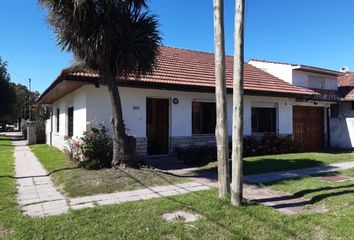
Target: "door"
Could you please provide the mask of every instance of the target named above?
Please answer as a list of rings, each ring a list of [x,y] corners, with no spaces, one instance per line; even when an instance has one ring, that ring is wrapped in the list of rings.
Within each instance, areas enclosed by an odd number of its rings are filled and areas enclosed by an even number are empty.
[[[320,107],[315,107],[293,106],[293,128],[294,140],[302,145],[305,151],[311,151],[316,150],[323,149],[324,145],[324,108]]]
[[[169,146],[169,99],[147,98],[147,129],[148,155],[155,155],[168,154]]]

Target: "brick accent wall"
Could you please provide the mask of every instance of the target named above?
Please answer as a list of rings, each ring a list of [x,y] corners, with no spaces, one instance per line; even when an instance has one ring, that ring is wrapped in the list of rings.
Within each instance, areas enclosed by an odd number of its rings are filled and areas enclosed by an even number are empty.
[[[57,148],[61,150],[62,151],[64,151],[67,145],[67,143],[65,137],[65,136],[60,135],[56,133],[53,133],[52,136],[52,146]]]
[[[170,152],[173,153],[176,147],[186,148],[194,146],[216,146],[216,142],[215,135],[213,134],[203,134],[203,135],[183,136],[175,137],[171,137],[170,140],[171,141],[170,146]]]
[[[143,137],[139,137],[141,138],[136,138],[136,150],[135,152],[136,156],[140,157],[142,156],[146,156],[147,154],[147,138]]]

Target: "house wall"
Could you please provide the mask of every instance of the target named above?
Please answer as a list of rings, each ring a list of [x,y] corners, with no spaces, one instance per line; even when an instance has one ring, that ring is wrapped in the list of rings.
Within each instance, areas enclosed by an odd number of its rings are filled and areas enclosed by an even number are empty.
[[[215,102],[215,96],[211,93],[201,93],[163,90],[145,89],[120,87],[120,92],[122,101],[123,113],[125,119],[129,119],[126,123],[126,128],[136,137],[146,137],[146,98],[165,98],[169,99],[178,98],[179,104],[174,104],[170,100],[170,118],[174,120],[170,122],[170,136],[179,137],[192,136],[192,101],[206,101]],[[244,103],[244,131],[245,135],[251,135],[251,109],[252,105],[263,103],[273,103],[278,105],[278,132],[281,134],[292,134],[292,109],[293,99],[285,98],[250,96],[245,96]],[[87,117],[88,121],[93,121],[98,123],[102,123],[111,131],[110,121],[111,111],[111,105],[108,92],[105,87],[96,88],[90,85],[87,89]],[[227,95],[227,102],[228,124],[228,132],[230,136],[232,132],[232,95]]]
[[[68,124],[67,109],[70,107],[74,107],[74,119],[73,124],[74,128],[73,133],[73,138],[79,138],[86,129],[86,93],[86,85],[70,94],[59,100],[53,103],[53,108],[52,125],[53,127],[51,135],[52,135],[52,145],[62,150],[64,150],[67,146],[66,142],[68,133]],[[56,113],[58,108],[60,109],[59,122],[59,132],[56,131],[57,122]],[[50,143],[50,138],[49,140],[47,136],[47,143]],[[50,134],[50,132],[46,135]]]
[[[292,83],[293,79],[292,72],[292,66],[288,64],[277,63],[258,61],[250,60],[248,63],[269,73],[289,83]]]
[[[309,82],[309,78],[312,76],[319,77],[323,78],[325,81],[325,83],[322,89],[333,90],[338,90],[338,87],[337,78],[330,76],[322,74],[312,73],[302,71],[294,70],[292,73],[292,84],[297,85],[295,86],[307,87],[311,88],[313,86],[310,86]]]
[[[325,83],[322,89],[334,90],[338,89],[337,83],[337,79],[335,77],[323,74],[312,73],[304,71],[294,70],[292,65],[287,64],[258,61],[250,60],[249,63],[250,64],[267,72],[287,82],[297,86],[306,87],[311,87],[309,83],[309,77],[312,76],[322,77],[325,79]]]
[[[350,102],[338,103],[338,117],[334,118],[330,118],[330,146],[334,148],[354,148],[354,110],[352,110],[352,103]]]
[[[165,98],[170,100],[170,127],[169,131],[170,139],[170,152],[177,146],[185,147],[192,145],[211,145],[215,144],[215,139],[214,134],[192,134],[192,101],[200,101],[215,102],[215,97],[213,93],[203,93],[135,88],[120,87],[123,114],[127,130],[137,139],[137,145],[136,154],[142,156],[147,154],[146,121],[146,98]],[[112,134],[110,121],[111,115],[111,105],[108,91],[105,86],[96,87],[91,85],[86,85],[56,102],[53,105],[53,118],[52,145],[57,147],[63,150],[66,146],[67,132],[67,108],[74,105],[74,138],[81,137],[86,128],[88,123],[98,124],[102,124],[110,131],[107,133]],[[254,135],[251,124],[251,111],[252,107],[266,106],[276,106],[277,112],[277,134],[282,135],[292,135],[293,131],[293,106],[296,105],[314,106],[314,103],[304,102],[298,102],[292,98],[269,97],[253,96],[245,96],[244,101],[244,136]],[[227,95],[228,133],[230,137],[232,134],[232,95]],[[60,107],[60,130],[58,134],[56,131],[56,109]],[[330,104],[318,103],[316,106],[328,107]],[[178,98],[178,104],[172,104],[172,98]],[[51,136],[49,131],[46,136]],[[326,126],[324,130],[326,133]]]
[[[170,99],[170,148],[171,152],[177,145],[183,147],[193,145],[215,144],[215,139],[214,134],[192,134],[192,101],[200,101],[215,102],[215,96],[211,93],[203,93],[161,90],[119,87],[122,101],[123,114],[125,119],[126,127],[132,135],[136,137],[137,141],[137,155],[147,155],[146,124],[146,98],[165,98]],[[295,99],[273,97],[245,96],[244,103],[244,135],[252,135],[251,122],[251,110],[252,106],[258,106],[261,104],[269,104],[277,106],[277,133],[283,135],[292,135],[292,107],[295,102]],[[111,105],[109,95],[106,87],[95,88],[94,86],[87,86],[85,90],[87,94],[87,120],[90,122],[102,123],[111,131],[110,119],[111,115]],[[227,102],[228,126],[228,133],[231,137],[232,131],[232,95],[227,95]],[[171,103],[173,98],[178,98],[179,103],[175,104]]]

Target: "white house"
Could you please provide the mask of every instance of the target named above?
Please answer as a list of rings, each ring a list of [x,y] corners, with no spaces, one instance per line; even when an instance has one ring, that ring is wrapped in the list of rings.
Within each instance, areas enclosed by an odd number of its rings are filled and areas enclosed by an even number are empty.
[[[170,154],[177,146],[186,147],[193,145],[215,144],[214,130],[215,126],[215,100],[214,55],[209,53],[166,47],[161,47],[158,66],[153,75],[144,76],[125,80],[118,80],[122,101],[123,115],[127,129],[137,139],[137,147],[136,154],[140,156]],[[267,132],[271,132],[282,135],[294,135],[295,139],[303,143],[307,150],[326,147],[326,108],[330,107],[330,102],[321,100],[321,94],[303,86],[296,86],[287,79],[283,80],[247,63],[244,66],[244,134],[258,136]],[[104,124],[110,130],[111,105],[108,91],[106,87],[100,84],[100,75],[92,71],[84,70],[66,69],[57,78],[40,97],[39,103],[52,105],[53,113],[47,124],[47,144],[63,149],[66,139],[80,137],[87,128],[87,124],[93,121]],[[226,60],[227,70],[227,102],[229,134],[231,136],[232,110],[232,74],[233,58],[228,56]],[[296,132],[308,132],[317,133],[311,135],[314,142],[303,141],[304,137]],[[331,78],[328,86],[334,87]],[[317,124],[307,124],[313,122]]]
[[[274,62],[263,60],[252,59],[248,63],[273,75],[280,78],[285,81],[294,85],[308,88],[316,92],[320,93],[320,97],[313,108],[317,110],[317,115],[321,115],[322,120],[318,118],[315,121],[309,117],[303,122],[306,127],[294,132],[294,138],[302,138],[306,141],[319,141],[315,138],[321,133],[317,132],[308,131],[307,126],[310,124],[315,124],[323,127],[324,136],[329,146],[337,148],[350,148],[354,146],[354,138],[350,136],[350,129],[354,129],[354,125],[344,123],[352,121],[347,118],[345,119],[337,117],[338,108],[341,109],[341,114],[351,105],[344,96],[342,89],[339,89],[338,79],[342,78],[344,74],[341,72],[316,67],[297,64]],[[295,115],[297,110],[294,107],[294,113]]]

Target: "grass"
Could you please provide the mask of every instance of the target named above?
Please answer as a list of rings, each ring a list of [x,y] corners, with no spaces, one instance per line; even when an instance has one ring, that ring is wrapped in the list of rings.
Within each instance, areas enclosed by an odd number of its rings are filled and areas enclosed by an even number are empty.
[[[354,215],[354,194],[335,195],[336,191],[341,191],[345,189],[337,189],[331,196],[324,199],[320,199],[318,203],[332,204],[328,213],[322,214],[291,215],[291,216],[281,214],[270,208],[248,204],[240,208],[232,208],[228,200],[219,200],[215,189],[206,191],[145,201],[141,201],[109,206],[103,206],[85,210],[71,211],[65,215],[42,218],[31,218],[23,216],[15,202],[15,179],[11,177],[14,173],[13,148],[6,139],[0,137],[0,239],[17,239],[21,240],[34,239],[261,239],[351,239],[353,235],[354,225],[353,219]],[[167,223],[160,218],[162,214],[177,210],[184,210],[197,213],[203,216],[199,221],[192,223]],[[315,182],[311,183],[312,179],[304,179],[275,183],[272,187],[281,189],[286,188],[292,191],[301,191],[307,188],[332,187],[333,184]],[[335,186],[346,185],[351,183],[343,183]],[[304,195],[309,198],[312,193]],[[353,174],[353,172],[345,172],[345,174]],[[315,193],[321,193],[321,189]]]
[[[34,145],[30,147],[34,153],[52,177],[55,183],[61,191],[64,194],[70,197],[93,195],[101,193],[109,193],[119,191],[126,191],[149,187],[153,186],[166,185],[183,182],[188,181],[168,174],[145,168],[137,169],[115,170],[111,169],[91,170],[86,170],[82,168],[78,168],[76,164],[69,159],[65,154],[58,150],[47,145]]]
[[[273,155],[252,157],[248,157],[244,158],[244,174],[246,175],[262,173],[277,171],[283,171],[293,169],[313,167],[321,165],[341,162],[350,161],[354,161],[354,152],[350,151],[328,151],[326,152],[319,152],[297,153],[287,154]],[[204,170],[209,169],[216,171],[217,162],[212,162],[200,168]]]
[[[340,211],[344,207],[353,207],[354,211],[354,201],[353,195],[354,191],[354,180],[347,181],[343,182],[327,182],[321,181],[316,177],[321,176],[346,176],[354,179],[354,169],[344,171],[305,177],[299,179],[295,179],[279,181],[272,183],[268,183],[267,185],[279,191],[288,192],[300,197],[304,197],[309,200],[314,204],[321,203],[325,203],[331,210],[336,211]]]

